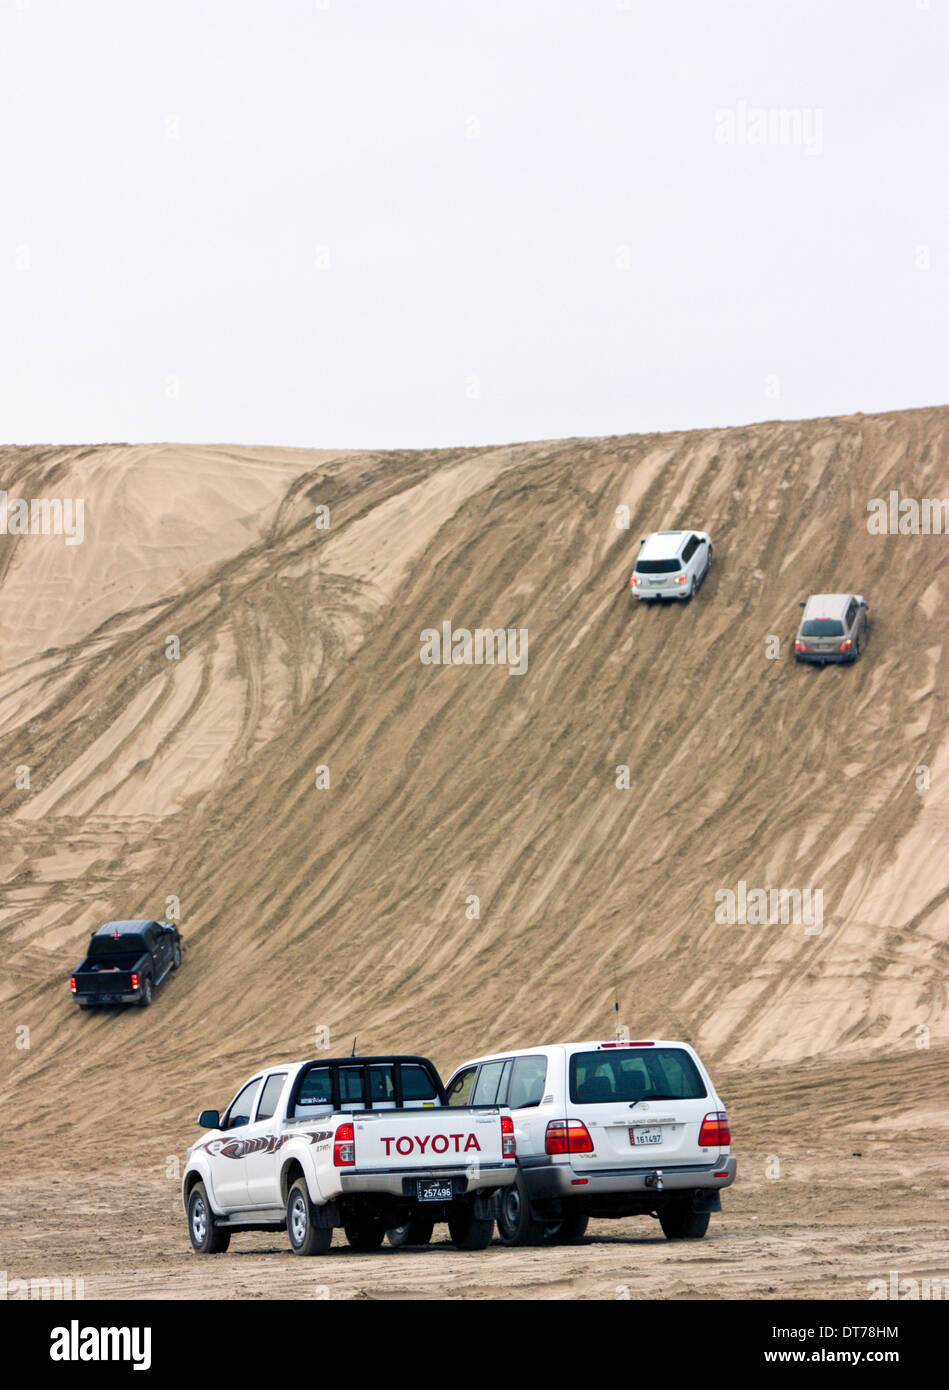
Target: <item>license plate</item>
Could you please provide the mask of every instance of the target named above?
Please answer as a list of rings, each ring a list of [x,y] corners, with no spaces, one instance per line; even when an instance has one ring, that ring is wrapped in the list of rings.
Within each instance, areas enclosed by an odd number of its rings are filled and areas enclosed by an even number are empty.
[[[452,1187],[450,1181],[433,1182],[420,1180],[417,1184],[419,1202],[435,1202],[450,1201],[452,1197]]]
[[[630,1141],[633,1146],[650,1145],[657,1145],[662,1143],[662,1128],[650,1128],[638,1126],[629,1128]]]

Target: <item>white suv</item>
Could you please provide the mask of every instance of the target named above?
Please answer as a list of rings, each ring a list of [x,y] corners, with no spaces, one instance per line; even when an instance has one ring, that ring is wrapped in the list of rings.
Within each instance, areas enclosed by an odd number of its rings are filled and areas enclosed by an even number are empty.
[[[710,536],[706,532],[679,530],[653,533],[643,539],[630,584],[632,595],[639,600],[673,599],[690,600],[703,581],[711,565],[713,552]]]
[[[666,1238],[699,1238],[705,1235],[711,1212],[721,1210],[720,1190],[735,1181],[737,1163],[731,1152],[726,1110],[696,1052],[685,1042],[650,1040],[629,1042],[577,1042],[535,1047],[468,1061],[453,1074],[446,1087],[448,1106],[509,1106],[514,1121],[517,1161],[516,1183],[502,1191],[497,1229],[504,1244],[519,1245],[577,1241],[584,1235],[590,1217],[614,1218],[639,1214],[657,1217]]]

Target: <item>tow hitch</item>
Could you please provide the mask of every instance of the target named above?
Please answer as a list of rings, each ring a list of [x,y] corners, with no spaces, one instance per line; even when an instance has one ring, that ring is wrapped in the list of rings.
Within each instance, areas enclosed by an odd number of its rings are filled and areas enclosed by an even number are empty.
[[[663,1191],[664,1187],[662,1174],[662,1170],[654,1170],[656,1171],[646,1176],[645,1183],[646,1187],[654,1188],[658,1191]]]

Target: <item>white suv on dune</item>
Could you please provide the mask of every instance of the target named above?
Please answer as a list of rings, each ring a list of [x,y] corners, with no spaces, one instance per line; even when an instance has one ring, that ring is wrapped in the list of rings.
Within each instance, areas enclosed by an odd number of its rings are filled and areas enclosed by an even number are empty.
[[[643,539],[630,584],[632,595],[639,600],[677,599],[688,600],[692,598],[708,572],[712,561],[713,549],[709,533],[698,531],[677,530],[651,534]]]
[[[685,1042],[650,1040],[629,1042],[574,1042],[536,1047],[479,1058],[462,1065],[445,1086],[449,1106],[510,1107],[516,1140],[517,1177],[500,1195],[499,1235],[506,1245],[578,1241],[583,1235],[590,1217],[616,1218],[638,1214],[656,1217],[668,1239],[704,1237],[711,1212],[721,1210],[720,1190],[735,1181],[737,1162],[730,1152],[730,1134],[724,1105],[696,1052]]]

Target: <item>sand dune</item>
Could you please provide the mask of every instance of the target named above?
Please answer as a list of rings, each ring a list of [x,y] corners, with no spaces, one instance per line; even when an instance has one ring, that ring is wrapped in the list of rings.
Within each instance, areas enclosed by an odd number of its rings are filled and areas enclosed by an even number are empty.
[[[0,486],[24,496],[84,496],[87,522],[81,547],[50,537],[0,538],[0,944],[4,1027],[29,1026],[30,1048],[7,1056],[0,1088],[6,1113],[17,1116],[17,1163],[45,1167],[65,1129],[71,1138],[63,1170],[157,1163],[192,1140],[196,1106],[224,1099],[251,1066],[313,1051],[316,1028],[329,1026],[334,1047],[426,1051],[445,1069],[476,1051],[613,1031],[686,1036],[740,1088],[765,1067],[779,1091],[802,1066],[835,1064],[856,1081],[880,1058],[915,1079],[893,1103],[911,1117],[938,1109],[933,1068],[918,1068],[920,1050],[945,1047],[949,890],[949,546],[944,536],[870,536],[866,502],[893,489],[911,497],[949,496],[949,410],[936,409],[663,435],[557,441],[500,448],[387,454],[133,446],[0,451]],[[112,916],[163,915],[179,899],[186,965],[149,1010],[79,1017],[64,985],[92,926]],[[626,583],[640,535],[677,524],[704,526],[715,537],[716,565],[696,601],[678,609],[633,607]],[[788,655],[804,595],[839,588],[865,593],[871,605],[871,645],[855,668],[798,669]],[[420,632],[446,623],[528,630],[529,669],[421,664]],[[823,927],[718,925],[715,893],[738,885],[823,892]],[[315,507],[330,508],[329,529],[316,529]],[[30,788],[14,786],[14,769],[26,765]]]

